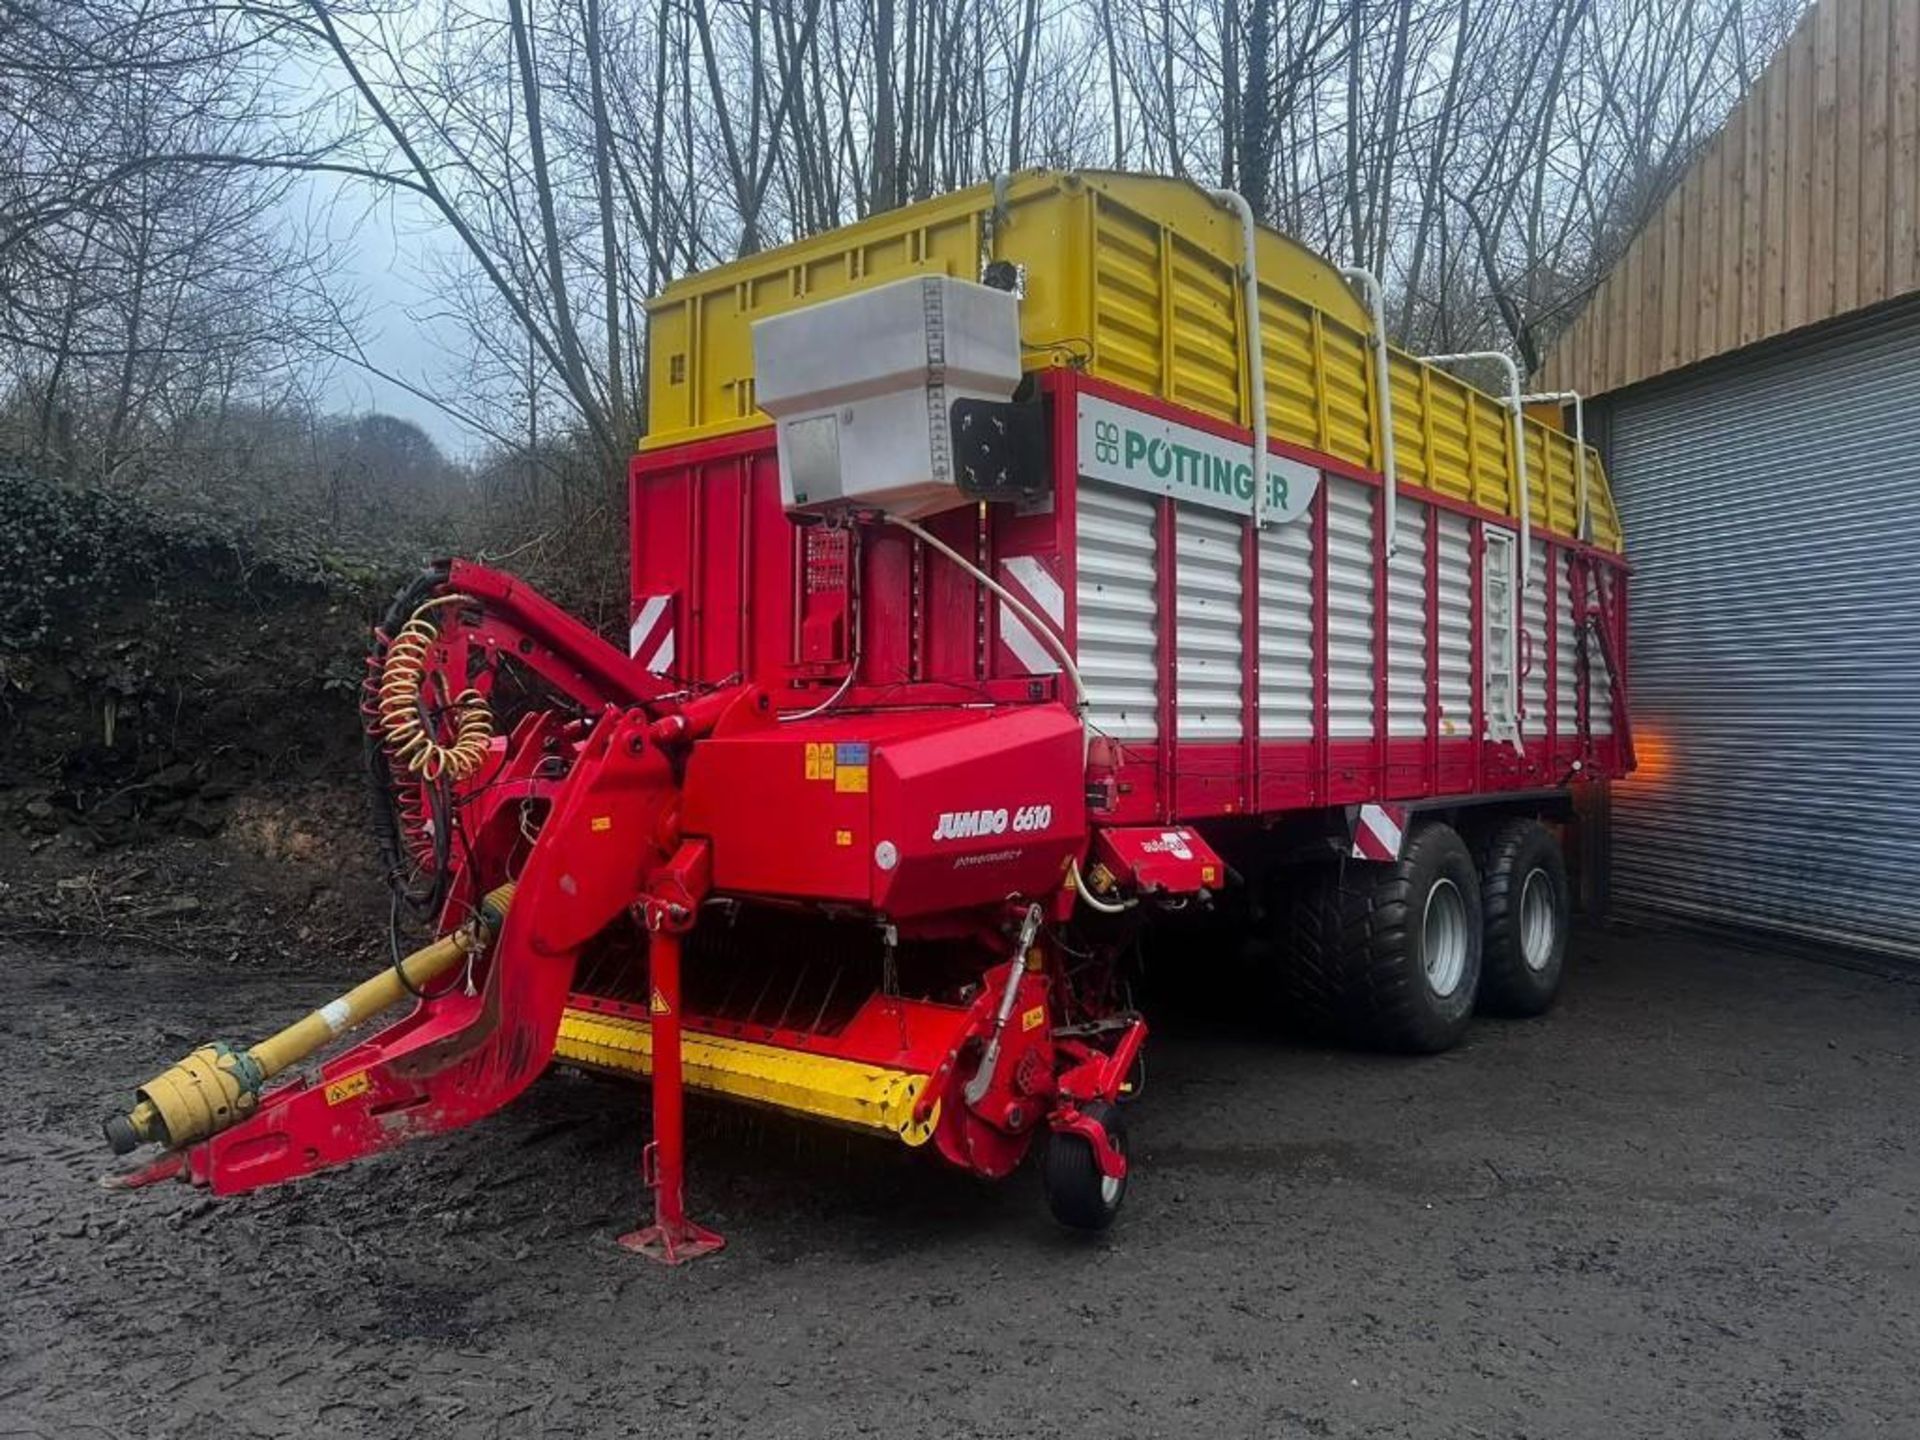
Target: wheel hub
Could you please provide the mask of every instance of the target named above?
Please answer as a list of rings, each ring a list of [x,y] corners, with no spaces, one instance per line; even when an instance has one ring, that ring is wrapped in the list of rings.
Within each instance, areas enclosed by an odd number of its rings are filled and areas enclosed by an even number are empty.
[[[1450,997],[1458,988],[1466,971],[1469,946],[1466,905],[1458,888],[1451,879],[1441,878],[1430,888],[1424,908],[1422,926],[1422,954],[1427,981],[1434,994],[1442,998]]]
[[[1557,920],[1551,881],[1544,869],[1536,868],[1528,872],[1523,883],[1520,907],[1520,934],[1522,958],[1529,969],[1537,972],[1545,969],[1551,960],[1557,939]]]

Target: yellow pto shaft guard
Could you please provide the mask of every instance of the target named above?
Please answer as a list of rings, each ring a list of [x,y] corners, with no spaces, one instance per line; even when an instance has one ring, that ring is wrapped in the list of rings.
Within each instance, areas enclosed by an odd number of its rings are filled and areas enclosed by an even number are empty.
[[[129,1112],[108,1117],[103,1128],[114,1153],[125,1154],[143,1143],[154,1142],[176,1149],[196,1143],[230,1126],[253,1110],[267,1081],[453,968],[498,932],[515,889],[508,882],[488,894],[473,919],[458,930],[431,943],[244,1052],[222,1041],[205,1045],[136,1090],[136,1103]]]

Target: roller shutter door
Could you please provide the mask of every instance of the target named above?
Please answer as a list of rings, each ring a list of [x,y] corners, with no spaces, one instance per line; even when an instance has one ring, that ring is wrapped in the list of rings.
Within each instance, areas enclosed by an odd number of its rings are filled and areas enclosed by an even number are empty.
[[[1613,889],[1618,903],[1920,959],[1920,303],[1907,301],[1619,395],[1610,407],[1611,471],[1633,565],[1630,654],[1634,727],[1644,773],[1614,790]]]

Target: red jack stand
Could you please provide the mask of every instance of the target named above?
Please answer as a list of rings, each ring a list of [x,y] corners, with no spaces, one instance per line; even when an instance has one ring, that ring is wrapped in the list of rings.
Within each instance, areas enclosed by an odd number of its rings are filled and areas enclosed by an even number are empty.
[[[649,956],[654,1138],[642,1154],[642,1178],[654,1190],[655,1223],[619,1237],[620,1246],[665,1264],[676,1265],[722,1249],[725,1242],[722,1236],[687,1219],[684,1209],[684,1093],[682,1067],[680,974],[683,934],[691,928],[703,883],[687,884],[690,879],[704,880],[706,853],[703,841],[684,843],[662,875],[666,881],[643,905],[643,920],[649,932]],[[679,897],[666,900],[659,890],[678,889]]]

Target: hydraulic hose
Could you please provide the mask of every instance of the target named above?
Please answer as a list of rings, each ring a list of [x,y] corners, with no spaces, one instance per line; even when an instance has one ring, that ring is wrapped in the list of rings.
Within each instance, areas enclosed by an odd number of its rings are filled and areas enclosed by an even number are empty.
[[[908,531],[959,566],[1000,599],[1030,628],[1061,664],[1074,693],[1076,713],[1084,719],[1089,703],[1088,693],[1075,661],[1064,641],[1022,601],[978,566],[917,523],[887,512],[885,519]],[[1119,913],[1128,907],[1125,903],[1108,902],[1091,894],[1080,877],[1077,863],[1070,861],[1072,879],[1078,894],[1091,908],[1108,913]],[[1082,725],[1083,761],[1092,737]]]
[[[1076,711],[1084,715],[1089,703],[1089,698],[1079,670],[1065,642],[1025,603],[981,568],[916,522],[892,513],[884,513],[884,519],[906,530],[968,572],[975,580],[1005,603],[1009,609],[1032,629],[1040,641],[1060,663],[1074,693]]]
[[[1107,914],[1122,914],[1134,904],[1133,900],[1113,902],[1095,895],[1086,882],[1079,866],[1077,858],[1070,858],[1069,863],[1069,881],[1079,899],[1093,910]]]

